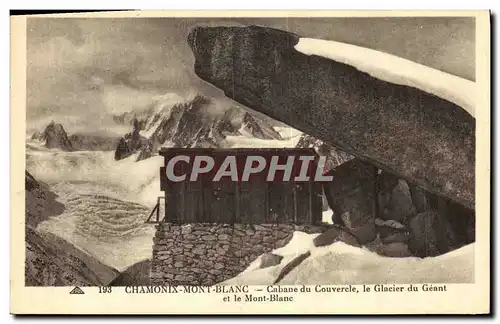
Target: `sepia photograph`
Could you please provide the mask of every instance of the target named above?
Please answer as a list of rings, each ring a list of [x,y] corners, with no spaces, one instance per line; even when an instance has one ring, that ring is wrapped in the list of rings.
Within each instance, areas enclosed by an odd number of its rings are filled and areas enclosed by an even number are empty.
[[[489,237],[489,227],[479,232],[476,218],[488,222],[489,213],[478,213],[476,198],[476,169],[490,166],[477,164],[476,117],[489,124],[489,107],[477,98],[486,90],[478,81],[478,34],[477,15],[432,15],[317,16],[194,16],[109,17],[42,15],[25,18],[25,86],[21,138],[14,139],[25,148],[18,161],[24,167],[24,225],[18,229],[23,237],[24,288],[66,287],[65,296],[89,294],[92,286],[101,293],[162,294],[182,286],[183,292],[241,293],[248,304],[261,302],[293,303],[289,293],[307,291],[311,293],[394,293],[391,298],[417,284],[419,292],[447,294],[451,285],[477,283],[478,252],[489,260],[489,253],[476,245],[476,232]],[[261,285],[268,296],[250,289]],[[480,160],[489,162],[489,147]],[[13,212],[12,220],[23,217]]]

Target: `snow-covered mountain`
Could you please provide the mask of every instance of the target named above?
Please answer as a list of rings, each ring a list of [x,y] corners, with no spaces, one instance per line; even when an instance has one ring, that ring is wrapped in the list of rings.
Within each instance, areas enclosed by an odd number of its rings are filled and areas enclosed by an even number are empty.
[[[281,135],[266,121],[239,107],[233,107],[224,110],[218,109],[214,99],[198,94],[192,99],[174,103],[171,96],[163,97],[147,110],[139,113],[132,112],[116,116],[115,120],[120,123],[129,124],[133,127],[133,131],[127,134],[121,139],[116,151],[116,160],[132,155],[139,151],[138,160],[147,158],[156,153],[160,147],[199,147],[208,148],[229,147],[230,145],[226,140],[226,136],[244,136],[264,140],[282,140]]]

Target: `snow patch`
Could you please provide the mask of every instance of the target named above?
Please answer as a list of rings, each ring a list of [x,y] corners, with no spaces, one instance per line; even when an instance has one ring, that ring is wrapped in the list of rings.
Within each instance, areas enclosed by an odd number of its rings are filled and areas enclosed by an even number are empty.
[[[300,38],[294,49],[304,54],[321,56],[342,63],[352,66],[363,72],[365,72],[376,78],[392,83],[414,87],[442,98],[451,102],[461,107],[475,118],[475,113],[476,83],[429,67],[424,65],[389,54],[366,48],[340,42],[308,38]]]
[[[284,285],[306,284],[372,284],[395,283],[401,284],[410,283],[469,283],[474,282],[474,243],[441,256],[424,258],[411,257],[403,258],[393,258],[381,256],[364,248],[353,247],[342,242],[336,242],[328,246],[315,247],[313,241],[319,234],[308,234],[301,232],[294,232],[292,239],[287,245],[271,252],[284,257],[279,265],[259,269],[261,257],[257,258],[247,269],[237,276],[224,282],[223,284],[239,285],[243,284],[266,285],[273,284],[283,267],[299,255],[310,251],[311,255],[301,263],[279,282]]]
[[[300,138],[300,135],[294,137],[288,138],[281,140],[272,140],[258,139],[253,137],[245,136],[241,136],[227,135],[226,138],[227,147],[230,148],[295,148]]]

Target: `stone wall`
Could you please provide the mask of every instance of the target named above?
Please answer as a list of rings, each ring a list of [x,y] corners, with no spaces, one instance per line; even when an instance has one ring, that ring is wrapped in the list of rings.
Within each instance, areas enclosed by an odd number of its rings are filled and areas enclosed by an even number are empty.
[[[157,231],[154,240],[151,276],[151,285],[212,285],[234,277],[240,273],[253,261],[262,254],[285,245],[290,241],[294,231],[300,231],[308,233],[320,233],[326,230],[326,226],[283,224],[264,224],[260,225],[242,224],[224,224],[202,223],[180,224],[162,223],[156,226]]]

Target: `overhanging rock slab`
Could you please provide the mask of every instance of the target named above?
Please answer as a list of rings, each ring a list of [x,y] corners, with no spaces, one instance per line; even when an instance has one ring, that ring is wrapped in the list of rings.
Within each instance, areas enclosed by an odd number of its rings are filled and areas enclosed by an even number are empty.
[[[189,34],[188,40],[195,56],[195,72],[199,77],[223,90],[227,96],[249,107],[290,125],[375,165],[427,190],[446,197],[473,209],[475,198],[475,119],[462,108],[451,102],[413,87],[391,83],[374,77],[351,66],[315,55],[308,56],[297,51],[294,47],[299,42],[299,36],[284,31],[262,27],[198,27]]]

